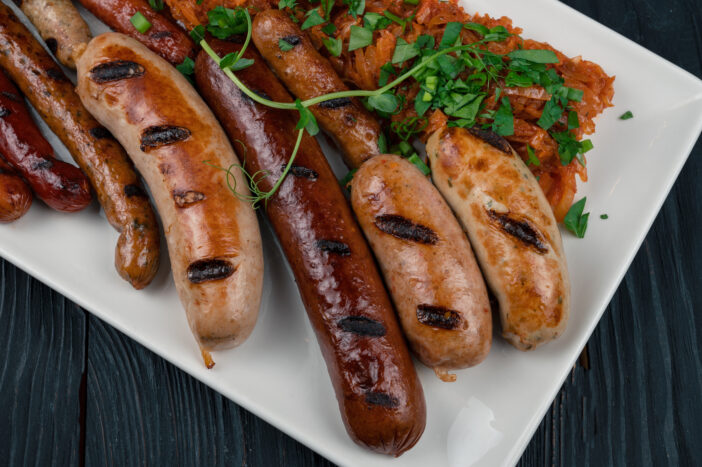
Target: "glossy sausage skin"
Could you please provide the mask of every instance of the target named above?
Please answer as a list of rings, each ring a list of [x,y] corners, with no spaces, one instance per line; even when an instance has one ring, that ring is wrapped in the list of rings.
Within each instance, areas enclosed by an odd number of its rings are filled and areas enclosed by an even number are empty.
[[[37,29],[50,50],[62,64],[75,70],[75,62],[85,49],[91,38],[90,29],[70,0],[14,0]]]
[[[422,434],[425,423],[425,405],[422,390],[391,305],[371,255],[336,178],[314,138],[305,135],[291,171],[276,194],[269,202],[266,210],[293,271],[302,299],[314,328],[334,386],[345,426],[351,437],[358,443],[385,454],[398,455],[413,446]],[[264,169],[273,174],[262,183],[263,190],[270,190],[292,153],[296,138],[296,112],[278,110],[256,104],[242,93],[205,53],[201,52],[196,62],[196,78],[200,90],[223,124],[232,141],[241,141],[247,148],[245,164],[249,174]],[[256,60],[252,66],[236,74],[251,89],[276,101],[293,102],[290,96],[256,53],[249,49],[244,56]],[[214,40],[210,43],[219,56],[238,51],[239,45]]]
[[[256,216],[252,207],[232,194],[227,188],[225,169],[239,162],[226,136],[214,116],[183,75],[136,40],[117,33],[107,33],[93,39],[78,63],[78,92],[85,105],[122,143],[145,179],[155,200],[165,231],[175,283],[193,332],[207,361],[207,351],[238,346],[249,336],[256,322],[262,291],[263,263],[261,239]],[[246,181],[240,171],[235,171],[236,185],[241,192],[248,193]]]
[[[488,284],[499,303],[503,336],[519,350],[531,350],[559,336],[565,329],[569,315],[570,289],[567,266],[559,230],[551,209],[534,176],[505,140],[493,133],[477,129],[443,128],[433,134],[427,144],[427,152],[431,163],[434,182],[460,220],[470,239]]]
[[[257,48],[276,74],[289,90],[299,99],[306,100],[326,94],[348,90],[329,62],[317,52],[307,36],[283,11],[272,9],[258,13],[253,20],[252,38]],[[363,106],[356,98],[334,100],[316,105],[310,108],[323,129],[335,139],[349,167],[357,168],[366,160],[379,154],[378,140],[381,134],[380,124]],[[290,50],[283,52],[278,45],[280,38],[295,46]]]
[[[422,362],[433,369],[443,381],[454,381],[456,376],[448,374],[449,370],[471,367],[483,361],[489,352],[492,338],[492,317],[486,287],[469,243],[457,220],[433,184],[409,161],[394,155],[380,155],[364,163],[353,178],[351,191],[352,207],[379,263],[399,315],[403,329],[415,353]]]
[[[22,174],[39,198],[54,209],[66,212],[74,212],[85,208],[92,199],[89,182],[83,173],[77,167],[54,158],[53,149],[32,120],[21,94],[0,69],[0,151],[11,165]]]
[[[12,222],[22,217],[28,211],[31,206],[32,200],[32,194],[28,186],[19,176],[15,174],[7,163],[0,157],[0,223],[7,223]]]
[[[120,233],[115,255],[116,268],[120,275],[137,289],[141,289],[150,283],[157,271],[159,262],[159,229],[154,212],[132,165],[124,151],[105,128],[98,123],[83,106],[71,83],[58,66],[7,6],[0,2],[0,64],[52,130],[66,146],[74,159],[87,176],[96,192],[108,220]]]
[[[83,6],[111,28],[116,31],[134,38],[174,65],[182,64],[186,57],[195,58],[195,45],[187,33],[166,16],[153,10],[146,0],[78,0]],[[136,30],[130,20],[139,11],[151,23],[151,27],[143,34]]]

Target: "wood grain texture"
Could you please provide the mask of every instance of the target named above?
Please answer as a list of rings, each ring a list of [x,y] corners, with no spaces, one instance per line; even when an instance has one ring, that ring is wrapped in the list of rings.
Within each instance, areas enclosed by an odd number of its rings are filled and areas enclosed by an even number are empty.
[[[281,432],[211,390],[15,268],[0,260],[0,409],[0,465],[169,465],[327,466],[331,464]],[[521,459],[520,466],[641,465],[702,465],[702,446],[699,428],[702,424],[702,319],[694,313],[702,308],[702,207],[702,143],[698,143],[647,239],[589,343],[588,350],[589,370],[579,364],[572,372]],[[565,0],[570,5],[702,78],[702,0]]]

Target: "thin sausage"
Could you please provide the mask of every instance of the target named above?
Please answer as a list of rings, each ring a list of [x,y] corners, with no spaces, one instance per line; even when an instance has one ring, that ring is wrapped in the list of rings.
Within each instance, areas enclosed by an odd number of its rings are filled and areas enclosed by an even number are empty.
[[[266,206],[266,210],[293,271],[302,299],[314,328],[335,389],[343,420],[350,435],[357,443],[386,454],[398,455],[413,446],[422,434],[425,422],[425,407],[422,390],[391,305],[372,257],[335,176],[315,139],[305,134],[291,172]],[[231,140],[242,142],[246,149],[245,165],[248,172],[269,171],[271,175],[262,181],[260,188],[270,190],[292,154],[296,138],[296,113],[258,105],[241,92],[205,53],[201,52],[196,61],[196,79],[200,90],[223,124]],[[243,57],[255,60],[253,65],[236,74],[255,93],[277,101],[292,102],[292,98],[264,63],[260,55],[249,48]],[[213,39],[210,44],[219,55],[240,51],[240,45]]]
[[[26,183],[17,175],[13,172],[11,168],[5,161],[0,158],[0,223],[7,223],[12,222],[22,217],[28,211],[31,206],[32,200],[32,194]]]
[[[192,330],[207,362],[211,361],[208,351],[240,345],[251,333],[256,322],[262,291],[263,263],[261,239],[255,213],[251,205],[237,198],[228,190],[226,169],[239,162],[226,136],[214,116],[183,75],[136,40],[117,33],[107,33],[93,39],[78,63],[78,92],[85,105],[121,142],[144,177],[155,200],[165,231],[175,284]],[[247,182],[238,170],[231,174],[239,190],[246,194]]]
[[[100,125],[83,106],[71,82],[42,47],[6,5],[0,3],[0,64],[52,130],[66,146],[74,159],[89,179],[111,225],[120,232],[115,255],[117,272],[138,290],[148,285],[155,275],[159,265],[159,232],[156,218],[148,198],[132,165],[124,151],[105,128]]]
[[[479,129],[443,128],[433,134],[427,144],[427,151],[431,164],[434,183],[457,215],[468,235],[488,284],[499,303],[503,336],[519,350],[531,350],[559,336],[565,329],[569,314],[570,290],[567,266],[559,230],[552,211],[538,183],[521,159],[504,139],[493,133]]]

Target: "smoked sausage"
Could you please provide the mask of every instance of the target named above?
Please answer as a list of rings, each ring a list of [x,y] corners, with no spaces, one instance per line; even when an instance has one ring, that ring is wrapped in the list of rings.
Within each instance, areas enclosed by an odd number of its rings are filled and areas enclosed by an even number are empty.
[[[32,200],[32,194],[26,183],[17,175],[13,172],[11,168],[5,161],[0,158],[0,222],[5,223],[12,222],[22,217],[28,211],[31,206]]]

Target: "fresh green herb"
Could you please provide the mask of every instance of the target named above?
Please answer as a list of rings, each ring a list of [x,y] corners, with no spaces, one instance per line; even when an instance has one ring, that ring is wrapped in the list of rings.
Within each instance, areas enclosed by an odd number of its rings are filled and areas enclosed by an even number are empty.
[[[396,74],[395,68],[393,67],[391,63],[387,63],[380,67],[379,86],[385,86],[391,76]]]
[[[494,116],[494,121],[492,125],[492,130],[496,133],[502,136],[509,136],[514,134],[514,119],[510,102],[508,98],[504,97],[501,102],[501,104]]]
[[[323,12],[323,16],[326,21],[330,21],[330,15],[331,11],[335,4],[334,0],[320,0],[320,2]],[[353,1],[361,1],[365,2],[365,0],[350,0]]]
[[[603,214],[599,217],[603,220],[605,220],[609,219],[609,218],[608,214]]]
[[[571,110],[568,114],[568,130],[571,130],[579,128],[579,121],[577,112]]]
[[[307,19],[303,23],[300,30],[305,30],[310,28],[324,23],[326,21],[321,17],[316,9],[312,9],[306,13]]]
[[[343,43],[341,39],[335,38],[323,38],[323,43],[331,55],[336,57],[340,56],[342,51]]]
[[[357,169],[352,169],[354,170],[349,171],[346,176],[340,180],[341,187],[350,188],[349,185],[351,182],[354,176],[357,171]]]
[[[148,2],[151,8],[156,11],[160,11],[164,9],[164,5],[163,0],[148,0]]]
[[[196,0],[196,4],[199,5],[201,5],[202,4],[204,0]]]
[[[452,46],[459,40],[460,33],[463,28],[463,24],[459,22],[450,22],[446,24],[441,41],[439,45],[439,51]]]
[[[394,52],[391,62],[394,64],[398,64],[415,57],[419,55],[420,51],[416,43],[407,43],[403,38],[398,38],[396,42],[396,46]]]
[[[378,140],[378,147],[380,154],[384,154],[387,153],[388,149],[388,145],[387,138],[384,132],[381,132],[381,133]]]
[[[284,52],[291,50],[296,46],[286,41],[285,39],[281,38],[278,42],[279,49]]]
[[[527,166],[532,165],[536,166],[540,166],[541,164],[533,149],[530,145],[527,145],[527,153],[528,155]]]
[[[541,64],[553,64],[559,62],[557,55],[552,50],[531,50],[517,49],[507,54],[510,59],[519,59]]]
[[[370,107],[381,112],[389,113],[393,113],[397,109],[398,105],[398,101],[397,97],[393,94],[389,93],[385,93],[380,95],[374,96],[370,96],[367,101]]]
[[[278,9],[282,10],[286,8],[290,8],[292,10],[296,8],[297,4],[296,0],[280,0],[278,4]]]
[[[233,35],[242,34],[247,31],[247,21],[246,16],[249,12],[244,9],[239,9],[233,10],[222,6],[218,6],[207,13],[209,22],[207,26],[207,31],[214,36],[220,39],[226,39]]]
[[[303,106],[302,102],[296,98],[295,105],[300,114],[300,118],[295,128],[299,130],[306,129],[311,136],[316,136],[319,132],[319,128],[316,119],[312,113],[308,108]]]
[[[618,118],[621,120],[626,120],[634,118],[634,116],[632,112],[631,111],[627,111]]]
[[[189,78],[194,74],[194,68],[195,64],[193,60],[189,57],[185,57],[184,61],[180,64],[176,66],[176,69],[185,76]]]
[[[329,23],[324,26],[321,29],[326,35],[331,36],[335,33],[337,29],[334,23]]]
[[[146,33],[150,29],[152,25],[141,12],[136,12],[130,19],[130,21],[137,31],[142,34]]]
[[[564,132],[551,132],[550,134],[559,145],[558,150],[562,165],[568,165],[575,157],[584,166],[584,161],[582,156],[593,148],[592,140],[577,141],[574,136],[569,130]]]
[[[200,43],[200,41],[204,40],[205,34],[205,29],[203,25],[197,25],[189,32],[190,36],[193,40],[196,43]]]
[[[425,176],[430,174],[432,172],[429,168],[424,162],[417,154],[414,154],[408,158],[408,161],[415,165]]]
[[[371,44],[373,39],[373,30],[353,25],[350,28],[350,35],[348,49],[349,52],[358,49],[363,48]]]
[[[415,6],[419,4],[419,0],[403,0],[404,2],[405,3],[411,5],[415,5]]]
[[[579,238],[584,238],[588,223],[589,213],[583,213],[587,198],[583,198],[583,199],[572,205],[564,219],[564,226]]]
[[[539,126],[545,130],[549,130],[561,117],[563,113],[563,109],[559,104],[558,98],[554,96],[550,100],[546,102],[541,116],[537,123]]]
[[[403,28],[406,26],[406,21],[394,14],[387,10],[383,12],[384,17],[385,16],[392,21],[402,26]]]
[[[348,11],[352,16],[355,20],[359,16],[363,15],[365,8],[365,0],[343,0],[344,4],[348,5],[349,9]],[[332,3],[333,5],[333,0]]]
[[[369,12],[364,14],[363,20],[364,26],[374,31],[384,29],[388,27],[392,22],[389,18],[377,13]]]

